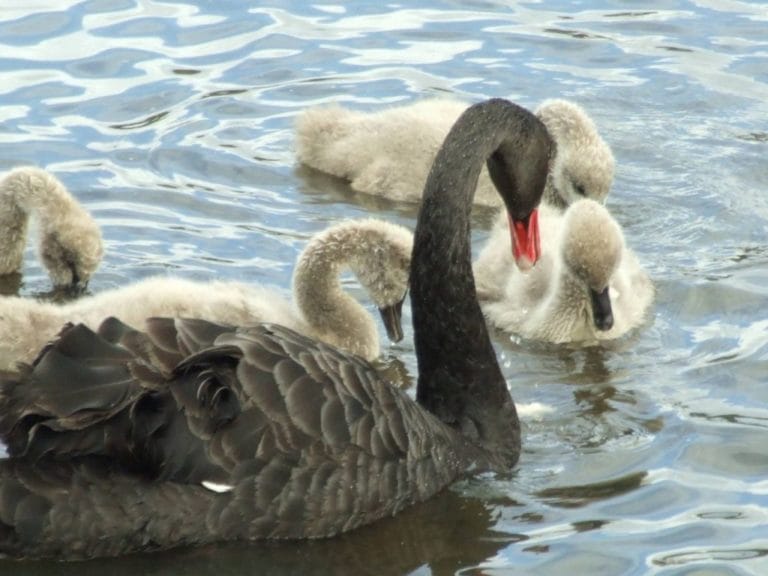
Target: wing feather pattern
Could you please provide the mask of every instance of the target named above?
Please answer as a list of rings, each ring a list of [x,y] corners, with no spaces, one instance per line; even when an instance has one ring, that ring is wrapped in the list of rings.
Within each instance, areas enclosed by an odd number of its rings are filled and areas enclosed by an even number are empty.
[[[330,536],[395,512],[431,494],[451,480],[462,465],[456,434],[418,407],[404,393],[387,383],[368,363],[276,325],[235,328],[197,320],[150,318],[142,332],[109,318],[96,333],[81,325],[68,327],[33,363],[11,376],[0,376],[0,436],[8,445],[11,458],[0,463],[0,551],[11,554],[91,556],[231,539],[309,538]],[[434,457],[456,462],[455,470],[431,465]]]

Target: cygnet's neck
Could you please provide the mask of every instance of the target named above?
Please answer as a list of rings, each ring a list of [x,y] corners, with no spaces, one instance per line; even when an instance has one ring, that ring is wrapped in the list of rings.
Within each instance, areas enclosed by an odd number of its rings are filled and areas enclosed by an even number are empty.
[[[14,273],[20,271],[27,237],[29,218],[34,214],[36,218],[40,236],[45,237],[56,233],[57,227],[62,226],[70,214],[80,208],[67,190],[55,177],[43,170],[36,167],[20,167],[10,171],[0,181],[0,274]]]
[[[569,208],[565,220],[562,224],[564,228],[557,251],[557,261],[554,268],[553,281],[544,304],[544,317],[549,320],[547,340],[564,341],[589,338],[595,335],[596,329],[593,316],[590,288],[600,291],[609,283],[619,265],[623,248],[623,242],[620,231],[602,206],[591,200],[580,200]]]
[[[553,281],[543,303],[540,324],[543,332],[538,337],[555,342],[565,342],[578,339],[587,339],[593,332],[589,296],[585,282],[567,267],[560,256],[560,260],[554,268],[554,276]],[[579,335],[579,326],[584,328]]]
[[[42,226],[46,226],[58,219],[65,213],[70,211],[73,200],[70,194],[58,179],[41,169],[34,167],[22,167],[11,170],[0,182],[0,197],[5,205],[11,207],[18,212],[10,216],[16,218],[19,212],[28,216],[34,213],[38,218]],[[0,212],[0,223],[5,224],[11,223],[7,215]]]
[[[344,291],[339,277],[346,267],[356,273],[371,257],[370,244],[365,237],[365,231],[352,227],[336,227],[312,239],[300,256],[293,277],[293,294],[294,300],[305,321],[316,337],[369,359],[378,355],[379,345],[378,331],[371,316],[360,303]]]
[[[99,265],[103,251],[99,226],[56,177],[42,169],[30,166],[10,170],[0,182],[0,275],[20,271],[27,233],[27,224],[30,216],[34,214],[37,224],[39,237],[38,254],[51,279],[58,286],[84,287]]]

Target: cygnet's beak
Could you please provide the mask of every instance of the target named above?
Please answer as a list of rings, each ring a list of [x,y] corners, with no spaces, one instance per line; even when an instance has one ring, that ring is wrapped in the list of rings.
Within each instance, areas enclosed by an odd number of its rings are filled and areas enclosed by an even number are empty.
[[[71,283],[66,286],[66,291],[73,296],[78,296],[86,291],[88,283],[88,279],[81,279],[76,265],[72,263],[69,264],[71,275]]]
[[[517,264],[518,268],[522,271],[526,271],[533,267],[539,259],[541,252],[538,219],[538,209],[534,209],[526,219],[522,220],[517,220],[508,214],[513,256]]]
[[[403,336],[402,321],[401,322],[402,312],[402,306],[405,299],[405,294],[402,300],[392,305],[379,308],[379,311],[385,327],[389,339],[393,342],[398,342],[402,340]]]
[[[595,326],[598,330],[605,331],[612,329],[614,321],[608,286],[604,290],[598,292],[590,288],[589,291],[591,299],[592,305],[593,321]]]

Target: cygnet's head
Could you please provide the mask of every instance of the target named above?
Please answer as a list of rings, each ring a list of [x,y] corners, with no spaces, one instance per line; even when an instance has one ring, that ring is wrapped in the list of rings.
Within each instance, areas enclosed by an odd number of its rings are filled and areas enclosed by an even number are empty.
[[[355,251],[357,256],[351,259],[349,265],[378,308],[387,331],[388,337],[393,341],[400,341],[403,336],[401,321],[402,305],[407,292],[413,239],[412,233],[404,227],[376,219],[367,219],[359,222],[358,247]]]
[[[103,254],[103,248],[100,228],[85,210],[64,216],[62,220],[56,223],[56,227],[43,232],[40,239],[39,254],[55,286],[79,290],[84,288],[100,264]]]
[[[596,327],[601,330],[608,330],[614,325],[609,290],[609,282],[620,265],[624,247],[624,239],[620,228],[604,206],[593,200],[583,199],[572,204],[566,211],[563,225],[562,252],[564,265],[572,274],[583,282],[590,295],[593,319]]]
[[[542,102],[535,113],[545,125],[555,143],[555,155],[551,165],[545,198],[547,202],[562,209],[581,198],[590,198],[603,204],[612,186],[615,161],[610,147],[600,136],[594,123],[581,107],[571,102],[560,99],[550,99]]]

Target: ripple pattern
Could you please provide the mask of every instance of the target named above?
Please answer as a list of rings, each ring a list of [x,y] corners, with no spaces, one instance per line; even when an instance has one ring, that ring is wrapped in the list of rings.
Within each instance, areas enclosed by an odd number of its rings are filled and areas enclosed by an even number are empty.
[[[293,119],[303,107],[336,101],[365,111],[438,94],[473,100],[500,95],[532,107],[548,97],[570,98],[584,105],[615,152],[618,170],[608,205],[657,286],[656,306],[646,325],[623,340],[598,347],[556,347],[497,336],[499,356],[517,402],[544,404],[552,409],[524,422],[524,451],[519,466],[507,476],[470,478],[437,500],[365,532],[332,541],[179,552],[75,566],[0,562],[0,569],[19,575],[82,574],[92,569],[116,574],[241,574],[257,566],[272,574],[446,574],[607,575],[768,574],[768,386],[768,249],[768,9],[762,1],[692,0],[649,4],[619,0],[532,2],[426,0],[415,3],[210,2],[202,0],[63,0],[12,4],[0,10],[0,170],[31,162],[54,171],[103,225],[107,258],[89,286],[94,293],[154,274],[176,274],[200,279],[229,278],[276,285],[288,293],[293,262],[308,236],[341,218],[373,214],[413,227],[417,208],[355,195],[343,182],[302,172],[293,161]],[[50,287],[30,245],[22,280],[2,281],[0,291],[39,297]],[[387,350],[385,365],[409,383],[417,372],[411,338]],[[488,236],[478,216],[477,248]]]

